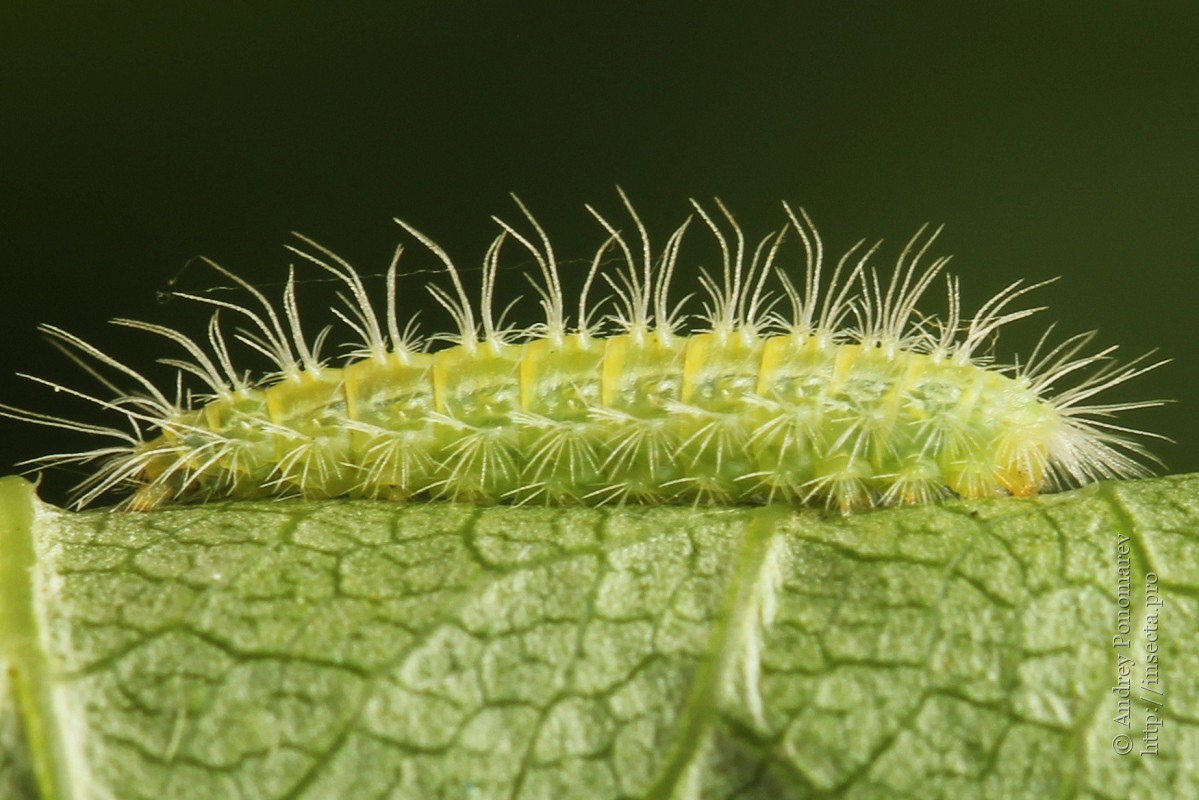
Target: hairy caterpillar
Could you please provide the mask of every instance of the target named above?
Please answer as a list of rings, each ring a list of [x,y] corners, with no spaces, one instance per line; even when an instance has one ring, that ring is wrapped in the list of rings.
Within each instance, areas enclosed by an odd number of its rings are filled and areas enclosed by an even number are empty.
[[[384,312],[379,315],[361,277],[350,265],[306,238],[291,251],[337,279],[344,307],[331,309],[357,336],[359,347],[342,367],[327,366],[301,329],[293,268],[278,308],[245,280],[209,261],[250,295],[253,306],[188,293],[180,296],[215,307],[204,344],[172,328],[122,318],[113,323],[165,337],[187,355],[163,362],[204,383],[205,392],[167,395],[137,371],[59,327],[42,326],[52,338],[136,384],[136,391],[106,399],[26,376],[123,416],[130,430],[107,428],[2,405],[0,414],[114,439],[114,445],[32,459],[36,465],[99,461],[101,467],[78,487],[74,503],[80,508],[112,489],[134,488],[124,505],[142,511],[167,502],[264,496],[438,498],[475,502],[819,502],[843,512],[874,505],[921,503],[947,496],[1018,495],[1103,478],[1145,476],[1143,432],[1108,421],[1117,412],[1159,404],[1155,401],[1096,404],[1092,397],[1163,363],[1115,363],[1112,350],[1081,354],[1094,334],[1080,334],[1050,348],[1045,336],[1024,363],[999,368],[982,352],[999,328],[1041,310],[1011,305],[1039,285],[1014,281],[967,319],[961,313],[958,281],[947,276],[948,311],[942,319],[915,310],[949,259],[920,264],[938,233],[920,229],[887,276],[867,264],[879,245],[851,247],[824,281],[823,244],[807,214],[785,205],[785,226],[750,247],[730,212],[717,200],[718,216],[692,200],[694,212],[655,255],[641,220],[622,191],[621,198],[637,235],[634,240],[588,205],[607,236],[592,260],[576,305],[568,312],[553,248],[543,229],[518,199],[529,234],[505,222],[483,259],[481,302],[471,303],[459,270],[441,248],[406,222],[396,221],[443,264],[451,289],[428,288],[455,321],[456,330],[426,340],[396,318],[398,248],[387,273]],[[506,327],[493,310],[500,251],[510,239],[536,263],[535,287],[545,320],[524,330]],[[682,236],[694,218],[710,229],[724,259],[720,270],[699,279],[707,302],[691,327],[670,294]],[[271,358],[277,372],[254,381],[235,368],[220,314],[241,318],[233,338]],[[786,237],[797,238],[805,266],[799,288],[782,267]],[[600,315],[588,298],[599,280],[611,289],[609,314]],[[1068,376],[1088,368],[1091,374],[1070,389],[1056,388]],[[615,271],[600,268],[611,255],[622,263]],[[432,340],[447,340],[450,346],[431,351]]]

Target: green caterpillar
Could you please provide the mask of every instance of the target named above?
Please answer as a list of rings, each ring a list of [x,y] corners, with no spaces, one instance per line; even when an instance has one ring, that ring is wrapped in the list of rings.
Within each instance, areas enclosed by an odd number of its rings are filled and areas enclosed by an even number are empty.
[[[288,248],[334,276],[347,290],[334,313],[355,332],[361,346],[343,367],[326,366],[302,332],[292,272],[278,310],[255,288],[222,267],[211,265],[251,294],[256,307],[188,294],[182,296],[215,307],[204,345],[177,330],[128,319],[113,322],[169,338],[189,356],[166,362],[205,384],[206,394],[193,404],[170,399],[137,371],[58,327],[42,327],[53,337],[138,384],[135,392],[107,400],[40,381],[124,416],[134,433],[3,406],[8,417],[115,438],[116,445],[34,459],[36,465],[100,461],[98,470],[78,488],[75,503],[82,507],[113,489],[134,489],[123,505],[141,511],[171,502],[268,496],[369,497],[400,501],[441,498],[478,503],[758,503],[776,501],[823,505],[845,512],[872,506],[929,502],[947,496],[1025,495],[1078,482],[1146,475],[1144,433],[1106,421],[1111,415],[1158,402],[1094,404],[1093,396],[1165,362],[1116,364],[1109,349],[1082,355],[1093,334],[1081,334],[1049,348],[1045,339],[1020,366],[998,368],[979,355],[998,329],[1037,310],[1012,308],[1012,302],[1041,285],[1010,284],[967,321],[961,314],[958,282],[948,277],[948,313],[940,320],[915,310],[949,259],[921,263],[937,233],[917,232],[888,276],[867,265],[877,247],[854,245],[824,282],[823,245],[807,214],[784,205],[788,223],[750,248],[731,214],[717,201],[722,224],[693,200],[695,215],[712,232],[723,256],[722,269],[699,280],[708,301],[690,326],[671,300],[671,279],[689,218],[655,255],[640,217],[620,193],[639,237],[633,242],[588,205],[608,235],[594,257],[570,319],[550,238],[518,199],[533,236],[505,223],[483,260],[481,303],[470,302],[458,269],[442,249],[405,222],[396,221],[443,263],[453,291],[429,287],[456,322],[446,348],[431,352],[413,324],[399,325],[396,308],[398,250],[387,272],[385,312],[378,315],[360,275],[348,264],[301,236],[310,249]],[[536,261],[542,323],[513,330],[494,317],[494,292],[501,248],[512,239]],[[235,368],[220,312],[243,318],[234,338],[272,358],[278,373],[252,382]],[[802,286],[797,288],[780,262],[788,234],[798,239],[805,264]],[[610,287],[610,313],[600,317],[587,301],[599,277]],[[1055,389],[1066,376],[1088,368],[1091,374],[1069,390]],[[622,263],[614,272],[600,267],[614,253]]]

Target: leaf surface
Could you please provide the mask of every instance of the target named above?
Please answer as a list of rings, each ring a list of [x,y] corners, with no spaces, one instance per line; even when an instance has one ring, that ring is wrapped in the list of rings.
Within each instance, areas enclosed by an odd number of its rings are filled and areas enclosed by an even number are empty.
[[[28,482],[0,480],[0,661],[0,790],[5,797],[104,798],[677,798],[1199,797],[1199,475],[1157,480],[1106,484],[1032,499],[961,502],[835,517],[787,508],[482,508],[449,504],[393,505],[361,501],[226,503],[141,513],[68,513],[36,502]],[[1128,728],[1117,722],[1121,655],[1131,659]],[[1162,721],[1157,754],[1144,754],[1148,714]],[[1122,591],[1128,600],[1128,647],[1115,646]],[[1155,709],[1140,682],[1157,675],[1163,702]],[[1130,736],[1132,753],[1115,753],[1120,734]]]

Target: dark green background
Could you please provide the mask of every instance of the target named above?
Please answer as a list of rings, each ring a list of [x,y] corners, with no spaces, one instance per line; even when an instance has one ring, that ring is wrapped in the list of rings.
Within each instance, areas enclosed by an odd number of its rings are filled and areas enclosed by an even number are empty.
[[[1063,334],[1095,328],[1130,356],[1155,347],[1175,362],[1139,380],[1119,397],[1174,397],[1179,403],[1126,418],[1178,441],[1154,447],[1172,472],[1199,470],[1192,359],[1199,262],[1199,115],[1194,44],[1199,36],[1199,3],[1174,3],[514,3],[411,2],[251,4],[133,3],[0,11],[0,270],[5,324],[3,370],[31,372],[86,387],[90,381],[34,333],[37,322],[61,324],[142,367],[171,349],[143,335],[110,333],[107,317],[128,316],[172,322],[200,334],[204,318],[184,303],[156,299],[183,270],[178,286],[195,290],[219,282],[193,259],[208,254],[274,294],[290,260],[280,247],[291,229],[313,236],[368,271],[382,270],[400,233],[390,217],[402,215],[474,266],[494,231],[489,214],[513,215],[507,192],[517,191],[551,232],[561,256],[589,256],[602,237],[581,206],[589,201],[616,215],[615,183],[629,191],[659,241],[686,215],[686,197],[722,197],[754,235],[780,224],[779,199],[805,205],[835,252],[863,237],[887,237],[884,265],[922,221],[947,224],[938,251],[955,253],[969,309],[1015,278],[1064,277],[1032,299],[1052,309],[1003,336],[1000,355],[1022,353],[1051,320]],[[77,435],[49,433],[1,421],[0,473],[20,457],[90,445]],[[0,401],[79,416],[66,399],[5,376]],[[326,321],[327,287],[306,285],[312,333]],[[78,475],[48,478],[51,500]],[[403,291],[414,308],[422,279],[411,279]],[[409,268],[431,263],[413,250]]]

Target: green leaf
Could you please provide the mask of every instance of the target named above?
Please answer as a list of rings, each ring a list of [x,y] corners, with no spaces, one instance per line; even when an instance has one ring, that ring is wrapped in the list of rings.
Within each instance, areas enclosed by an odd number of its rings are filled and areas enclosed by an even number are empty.
[[[30,485],[16,477],[0,481],[0,654],[12,685],[0,684],[0,793],[32,797],[30,769],[46,798],[598,798],[1199,797],[1199,475],[1150,481],[1113,483],[1026,500],[959,502],[838,517],[787,508],[481,508],[448,504],[392,505],[362,501],[227,503],[141,513],[67,513],[36,502]],[[1120,724],[1118,657],[1133,659],[1127,729]],[[1128,647],[1116,646],[1121,596],[1128,599]],[[1156,754],[1146,754],[1145,720],[1162,719]],[[1141,686],[1156,673],[1163,703]],[[1128,734],[1132,753],[1118,755],[1119,735]],[[3,698],[15,694],[21,724]]]
[[[27,749],[24,742],[16,704],[13,700],[8,664],[0,658],[0,797],[18,800],[37,797],[30,768]]]

